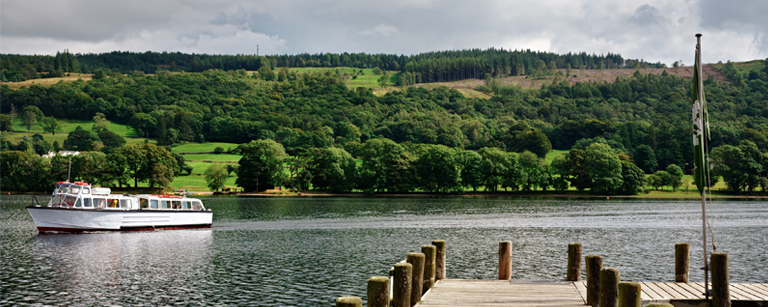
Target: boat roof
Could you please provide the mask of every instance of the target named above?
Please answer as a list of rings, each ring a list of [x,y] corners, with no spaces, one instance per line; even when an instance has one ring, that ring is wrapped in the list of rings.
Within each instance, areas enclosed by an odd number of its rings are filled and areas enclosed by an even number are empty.
[[[63,185],[72,186],[70,185],[84,186],[91,187],[92,185],[83,181],[79,181],[71,182],[67,181],[57,182],[56,185],[57,187]]]

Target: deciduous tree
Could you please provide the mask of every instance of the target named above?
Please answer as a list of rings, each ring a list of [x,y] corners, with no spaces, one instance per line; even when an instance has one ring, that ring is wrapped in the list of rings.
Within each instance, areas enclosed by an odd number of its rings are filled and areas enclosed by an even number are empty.
[[[205,171],[205,180],[208,186],[211,191],[217,191],[221,189],[225,186],[226,181],[228,177],[227,171],[223,165],[219,163],[212,163]]]
[[[60,126],[58,121],[53,117],[44,117],[42,121],[43,130],[46,132],[50,132],[53,136],[59,130]]]
[[[449,192],[454,190],[459,187],[460,181],[460,175],[454,150],[442,145],[430,145],[424,153],[420,155],[414,164],[419,179],[418,184],[424,191],[439,192]]]
[[[607,145],[598,143],[594,143],[587,148],[586,153],[587,162],[589,171],[589,175],[592,181],[592,185],[591,192],[597,194],[614,194],[620,191],[623,184],[622,173],[622,166],[617,154]]]
[[[259,192],[281,184],[283,179],[282,167],[282,163],[286,156],[284,147],[280,144],[272,140],[256,140],[246,144],[241,145],[237,148],[243,156],[239,161],[239,167],[237,171],[238,177],[236,181],[236,185],[245,189],[245,191],[255,191]]]

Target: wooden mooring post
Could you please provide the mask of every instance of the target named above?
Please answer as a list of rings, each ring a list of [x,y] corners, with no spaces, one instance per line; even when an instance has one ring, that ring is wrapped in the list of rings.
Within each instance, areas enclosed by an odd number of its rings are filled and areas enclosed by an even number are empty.
[[[431,243],[436,247],[435,274],[435,280],[441,280],[446,278],[445,268],[446,262],[446,241],[442,240],[435,240]]]
[[[712,290],[712,307],[731,307],[729,286],[728,253],[713,253],[710,255],[710,259]]]
[[[362,299],[358,297],[354,297],[350,296],[348,297],[341,297],[337,298],[336,303],[336,307],[362,307]]]
[[[600,294],[599,307],[618,307],[618,284],[620,280],[620,273],[618,269],[614,268],[605,268],[600,271]]]
[[[390,299],[389,295],[389,291],[390,279],[384,276],[377,276],[369,279],[368,283],[367,294],[368,297],[367,304],[368,307],[389,307]]]
[[[602,256],[596,255],[590,255],[585,257],[586,267],[586,287],[587,293],[586,300],[587,304],[593,307],[598,307],[600,299],[600,272],[602,269]]]
[[[618,307],[641,307],[641,287],[640,283],[634,282],[620,282],[618,285]]]
[[[422,248],[422,252],[425,256],[424,272],[423,281],[423,293],[427,292],[427,291],[433,287],[435,283],[436,267],[436,254],[437,250],[436,246],[432,245],[423,245]]]
[[[425,259],[425,255],[422,253],[409,253],[406,262],[412,265],[412,276],[411,299],[411,305],[415,305],[421,301],[423,285],[423,276]]]
[[[412,265],[408,263],[399,263],[394,265],[393,278],[393,307],[410,307],[412,282]]]
[[[566,281],[581,281],[581,264],[582,244],[578,242],[573,242],[568,245],[568,257],[567,276]]]
[[[677,243],[675,246],[675,282],[683,282],[687,284],[689,275],[689,257],[690,243]]]
[[[499,243],[499,280],[511,280],[511,269],[512,247],[512,242],[508,241],[503,241]]]

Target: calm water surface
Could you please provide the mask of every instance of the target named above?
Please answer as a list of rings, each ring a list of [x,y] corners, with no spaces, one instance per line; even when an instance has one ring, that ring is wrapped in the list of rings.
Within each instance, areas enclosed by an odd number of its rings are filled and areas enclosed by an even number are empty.
[[[513,278],[562,279],[565,274],[568,242],[583,242],[583,255],[598,254],[604,256],[604,266],[619,268],[624,281],[672,281],[674,277],[674,243],[691,242],[691,281],[703,280],[702,272],[700,201],[609,200],[559,200],[500,198],[218,198],[204,199],[207,206],[214,210],[214,226],[205,230],[178,230],[128,233],[39,234],[24,206],[35,204],[31,196],[0,196],[0,305],[209,305],[332,306],[335,297],[351,295],[365,298],[367,278],[386,274],[391,266],[435,239],[447,240],[447,278],[497,279],[498,241],[513,241]],[[718,251],[729,253],[731,281],[768,283],[768,203],[761,201],[722,201],[711,203],[710,212]]]

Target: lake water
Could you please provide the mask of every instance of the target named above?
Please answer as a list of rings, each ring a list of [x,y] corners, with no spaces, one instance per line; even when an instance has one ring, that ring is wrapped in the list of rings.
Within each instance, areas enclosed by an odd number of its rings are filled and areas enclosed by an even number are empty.
[[[211,198],[203,200],[214,212],[214,227],[203,230],[177,230],[124,233],[115,232],[80,234],[39,234],[24,206],[35,204],[32,196],[0,196],[0,305],[209,305],[332,306],[336,297],[351,295],[365,298],[367,278],[387,274],[391,266],[435,239],[447,240],[447,278],[497,279],[498,241],[513,241],[513,278],[540,279],[563,279],[565,275],[568,242],[583,242],[583,255],[595,254],[604,256],[604,267],[619,267],[623,281],[674,281],[674,243],[691,242],[691,281],[703,281],[702,265],[700,201],[614,200],[582,200],[454,197],[432,198],[409,197],[403,198]],[[718,201],[710,204],[709,211],[718,251],[729,253],[731,282],[768,283],[768,203],[761,201]]]

